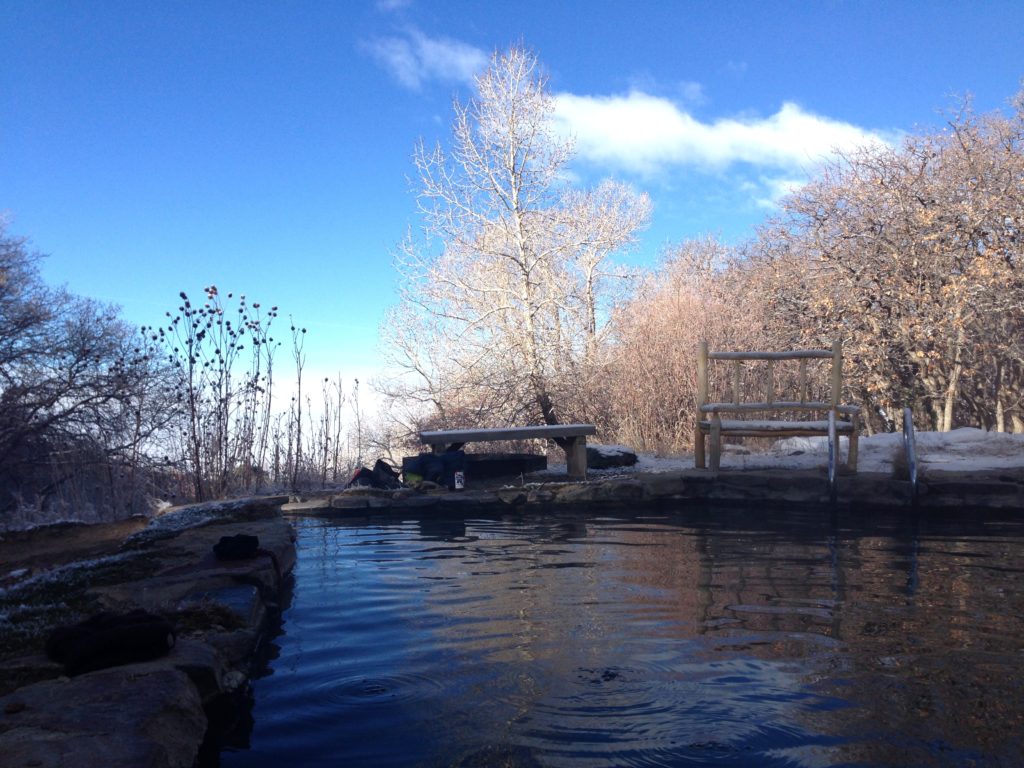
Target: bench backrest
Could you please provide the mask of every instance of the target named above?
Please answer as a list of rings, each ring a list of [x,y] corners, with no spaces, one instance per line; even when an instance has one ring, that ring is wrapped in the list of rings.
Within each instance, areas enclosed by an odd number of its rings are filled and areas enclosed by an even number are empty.
[[[706,342],[700,342],[697,359],[698,411],[709,402],[709,360],[733,361],[732,371],[733,379],[733,405],[742,405],[745,401],[741,399],[742,387],[742,366],[744,362],[761,361],[766,363],[765,394],[764,401],[750,405],[780,406],[800,406],[811,407],[817,405],[834,408],[839,406],[842,390],[842,342],[838,340],[833,343],[831,350],[825,349],[797,350],[782,352],[710,352]],[[808,399],[808,360],[831,359],[830,401],[817,403]],[[777,401],[775,391],[775,362],[798,360],[798,401]]]

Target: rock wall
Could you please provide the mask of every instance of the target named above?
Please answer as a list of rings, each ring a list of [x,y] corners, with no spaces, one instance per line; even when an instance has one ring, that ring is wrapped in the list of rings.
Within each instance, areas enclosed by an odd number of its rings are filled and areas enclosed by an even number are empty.
[[[177,629],[177,643],[167,655],[154,661],[116,666],[69,678],[37,648],[0,662],[0,763],[12,766],[87,768],[192,768],[207,732],[209,713],[217,710],[223,699],[245,691],[253,660],[278,605],[295,562],[294,532],[278,511],[283,498],[194,507],[166,517],[126,541],[118,553],[94,562],[99,584],[68,594],[70,606],[123,613],[138,608],[167,617]],[[239,534],[258,535],[261,550],[253,559],[225,561],[215,558],[212,547],[223,537]],[[133,564],[123,570],[128,577],[120,581],[108,574],[110,564]],[[52,592],[60,594],[62,574],[56,573]],[[72,612],[64,620],[79,618]]]
[[[880,473],[842,474],[838,479],[836,500],[831,500],[825,470],[757,470],[712,472],[705,470],[623,474],[581,482],[538,482],[481,490],[416,492],[406,488],[398,491],[360,491],[297,499],[281,507],[285,512],[336,515],[372,515],[389,513],[445,514],[465,511],[502,513],[510,508],[539,511],[549,508],[580,506],[633,507],[648,505],[676,505],[688,503],[824,505],[891,507],[946,508],[965,507],[1024,508],[1024,469],[986,472],[929,472],[921,478],[916,495],[907,480]]]

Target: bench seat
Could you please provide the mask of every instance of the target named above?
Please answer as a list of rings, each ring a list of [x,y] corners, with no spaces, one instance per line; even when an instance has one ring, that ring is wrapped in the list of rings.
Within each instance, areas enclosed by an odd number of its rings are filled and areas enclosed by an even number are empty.
[[[763,436],[767,433],[774,435],[785,434],[791,436],[828,435],[828,421],[789,421],[767,420],[720,420],[722,433],[737,436]],[[846,434],[852,433],[856,427],[852,422],[844,420],[837,420],[835,425],[837,433]],[[710,430],[712,425],[711,420],[701,420],[701,427],[706,430]]]
[[[781,411],[798,411],[821,412],[834,409],[831,404],[823,402],[813,402],[774,401],[772,402],[716,403],[708,403],[700,406],[700,413],[735,413]],[[840,405],[835,406],[836,413],[849,416],[859,414],[861,407],[854,405]]]

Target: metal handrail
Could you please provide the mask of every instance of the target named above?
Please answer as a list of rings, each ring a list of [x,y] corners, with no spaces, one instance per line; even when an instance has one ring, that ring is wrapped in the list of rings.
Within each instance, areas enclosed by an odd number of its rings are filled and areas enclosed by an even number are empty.
[[[838,452],[835,416],[835,410],[828,411],[828,487],[830,500],[834,502],[837,497],[837,456]]]
[[[912,417],[912,411],[910,407],[905,407],[903,414],[903,434],[905,453],[913,497],[916,498],[918,491],[918,469],[917,465],[915,432]]]

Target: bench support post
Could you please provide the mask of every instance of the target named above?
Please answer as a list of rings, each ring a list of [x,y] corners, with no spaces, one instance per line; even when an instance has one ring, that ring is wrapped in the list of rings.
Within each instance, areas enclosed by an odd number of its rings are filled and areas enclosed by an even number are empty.
[[[694,435],[694,443],[695,467],[699,469],[706,469],[705,442],[705,436],[699,424],[700,418],[699,412],[697,418],[698,424],[695,428]]]
[[[717,472],[720,468],[721,452],[721,419],[718,413],[716,412],[712,414],[710,429],[710,450],[711,454],[710,467],[713,472]]]
[[[568,477],[573,480],[585,480],[587,466],[586,437],[567,438],[565,441],[565,449]]]
[[[706,468],[705,443],[704,433],[700,424],[702,417],[701,407],[708,402],[708,347],[706,341],[701,341],[698,347],[697,366],[697,408],[694,438],[695,467],[701,469]]]

